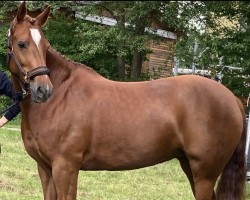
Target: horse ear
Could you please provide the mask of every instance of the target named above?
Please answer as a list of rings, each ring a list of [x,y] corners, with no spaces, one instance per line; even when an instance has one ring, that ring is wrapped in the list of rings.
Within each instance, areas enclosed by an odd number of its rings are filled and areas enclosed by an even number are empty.
[[[27,13],[27,11],[25,1],[23,1],[20,5],[16,16],[17,20],[17,22],[19,22],[23,20]]]
[[[50,12],[50,6],[46,6],[48,7],[44,10],[46,11],[44,11],[36,17],[36,19],[39,23],[41,26],[45,26],[47,22]]]

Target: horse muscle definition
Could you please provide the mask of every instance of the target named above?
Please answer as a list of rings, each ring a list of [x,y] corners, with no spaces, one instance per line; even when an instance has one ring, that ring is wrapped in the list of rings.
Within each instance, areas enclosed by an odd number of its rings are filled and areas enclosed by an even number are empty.
[[[25,97],[21,103],[21,129],[24,145],[28,153],[37,163],[45,200],[75,200],[77,192],[77,182],[79,170],[131,170],[150,166],[177,158],[190,183],[194,196],[196,200],[244,200],[245,176],[245,145],[246,139],[245,116],[242,104],[227,88],[217,82],[203,77],[192,75],[186,75],[142,82],[118,82],[109,80],[101,76],[85,65],[66,59],[52,48],[44,36],[41,27],[46,24],[50,11],[50,7],[34,18],[27,15],[26,4],[22,2],[14,19],[11,24],[8,38],[9,50],[9,66],[16,90],[25,91]],[[219,175],[220,179],[216,192],[214,188]]]

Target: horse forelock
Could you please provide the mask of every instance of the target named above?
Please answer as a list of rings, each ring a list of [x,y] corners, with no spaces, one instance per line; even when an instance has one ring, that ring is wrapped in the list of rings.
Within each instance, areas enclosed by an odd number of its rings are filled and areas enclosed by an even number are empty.
[[[39,22],[35,19],[37,18],[34,18],[28,15],[26,15],[23,19],[22,21],[18,22],[16,17],[12,22],[13,25],[19,24],[25,22],[30,25],[32,26],[37,25],[39,26]]]
[[[27,18],[28,22],[32,25],[34,25],[36,21],[36,19],[29,16],[27,16]]]

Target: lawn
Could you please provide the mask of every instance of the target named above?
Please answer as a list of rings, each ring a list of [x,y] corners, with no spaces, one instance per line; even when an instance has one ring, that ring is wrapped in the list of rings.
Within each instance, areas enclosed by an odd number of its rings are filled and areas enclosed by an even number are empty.
[[[78,200],[161,200],[165,199],[188,200],[194,199],[187,179],[181,169],[177,160],[172,160],[172,161],[161,164],[155,166],[137,170],[118,172],[109,172],[105,171],[95,172],[80,172],[78,184]],[[39,177],[37,171],[35,162],[26,152],[22,143],[20,131],[15,131],[2,128],[0,131],[1,152],[0,157],[0,200],[39,200],[43,199],[42,191]],[[248,194],[248,199],[250,199],[250,194]],[[13,123],[7,126],[13,126]],[[250,190],[249,184],[247,190]],[[17,129],[19,127],[14,125]]]

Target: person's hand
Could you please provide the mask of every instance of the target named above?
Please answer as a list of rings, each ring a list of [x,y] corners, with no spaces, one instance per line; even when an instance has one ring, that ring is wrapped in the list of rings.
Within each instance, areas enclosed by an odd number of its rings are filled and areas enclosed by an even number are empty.
[[[8,119],[7,119],[3,116],[4,117],[0,118],[0,128],[3,127],[7,122],[8,124]]]

